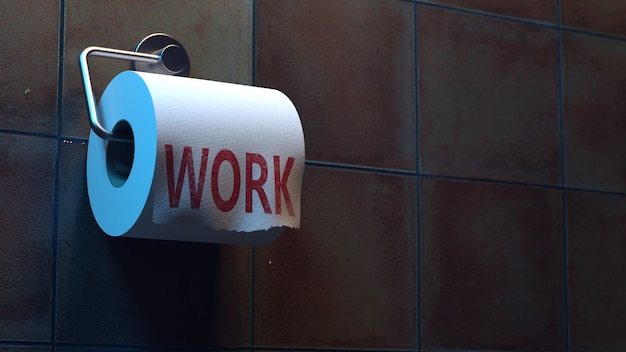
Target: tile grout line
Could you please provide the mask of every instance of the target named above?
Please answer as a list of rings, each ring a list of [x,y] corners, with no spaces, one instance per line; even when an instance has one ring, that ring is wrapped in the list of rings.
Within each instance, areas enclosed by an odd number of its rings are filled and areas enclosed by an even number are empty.
[[[332,162],[313,160],[305,160],[305,165],[311,166],[315,166],[327,168],[338,169],[349,171],[360,171],[390,174],[402,175],[407,176],[417,176],[417,173],[414,171],[399,169],[387,168],[354,164],[349,164],[336,162]]]
[[[0,134],[5,134],[18,135],[36,137],[53,139],[57,139],[58,137],[56,133],[35,132],[29,131],[25,131],[6,129],[0,129]]]
[[[413,171],[398,169],[393,169],[369,166],[312,160],[305,160],[305,166],[325,168],[347,171],[365,172],[401,176],[416,176],[420,178],[438,179],[452,181],[482,183],[487,184],[517,187],[525,187],[546,189],[559,190],[563,190],[592,193],[608,195],[626,196],[626,192],[595,189],[591,188],[562,186],[562,184],[549,184],[533,183],[514,181],[499,179],[490,179],[462,176],[455,176],[443,174],[417,173]]]
[[[352,347],[308,347],[296,346],[298,347],[290,346],[267,346],[263,345],[256,348],[260,351],[278,352],[282,351],[289,352],[416,352],[416,349],[388,348],[374,348]],[[468,352],[466,351],[438,351],[441,352]],[[485,350],[480,352],[486,352]]]
[[[565,26],[560,23],[553,23],[521,17],[508,16],[506,15],[479,10],[470,9],[456,6],[441,4],[427,0],[403,0],[401,1],[414,2],[426,6],[461,13],[485,17],[500,20],[535,26],[546,28],[557,29],[558,27],[562,31],[575,33],[619,41],[626,42],[626,37],[612,34],[599,32],[591,30]]]
[[[65,0],[59,1],[59,21],[58,44],[58,54],[57,101],[57,119],[55,149],[54,168],[53,203],[53,216],[52,249],[51,267],[52,271],[50,311],[51,310],[50,344],[50,351],[55,352],[56,348],[57,322],[57,304],[58,282],[58,243],[60,216],[60,177],[61,139],[62,130],[63,96],[64,55],[65,40],[65,9],[66,5]]]
[[[598,32],[593,31],[589,30],[581,29],[576,28],[567,26],[559,25],[559,28],[561,31],[574,33],[584,35],[605,39],[618,41],[622,42],[626,42],[626,37],[622,37],[615,35]]]
[[[23,340],[0,340],[0,348],[7,347],[20,347],[18,348],[25,347],[50,347],[50,343],[46,342],[39,342]]]
[[[250,16],[251,26],[250,34],[251,38],[250,49],[251,47],[250,58],[250,79],[251,85],[256,86],[257,57],[256,48],[257,44],[256,31],[256,9],[257,5],[256,0],[251,0],[250,6],[251,6]]]
[[[443,180],[463,182],[470,182],[497,185],[516,187],[524,187],[545,189],[574,191],[619,196],[626,196],[626,192],[622,192],[605,190],[600,190],[588,188],[563,186],[559,184],[558,185],[540,184],[528,183],[504,180],[492,179],[487,179],[468,177],[454,176],[438,174],[428,174],[422,173],[418,176],[422,178],[438,179]]]
[[[465,182],[472,182],[506,186],[525,187],[560,190],[564,189],[571,191],[585,192],[609,195],[626,196],[626,192],[577,187],[573,187],[563,186],[561,183],[557,184],[551,184],[533,183],[514,181],[499,179],[490,179],[462,176],[455,176],[443,174],[432,174],[399,169],[395,169],[335,162],[331,162],[314,160],[305,160],[305,166],[326,168],[347,171],[354,171],[375,173],[402,176],[417,176],[421,178],[426,178]]]
[[[256,259],[256,252],[254,246],[250,246],[250,264],[249,268],[250,272],[249,283],[249,330],[249,350],[252,352],[255,350],[255,311],[256,307],[255,302],[255,292],[256,278],[255,273],[256,269],[255,265]],[[250,79],[253,86],[256,86],[257,62],[257,39],[256,35],[257,25],[257,4],[256,0],[251,0],[250,7],[251,24],[250,29],[251,41],[250,45],[251,51],[250,61],[251,69],[251,75]]]
[[[420,80],[419,51],[420,47],[419,42],[419,7],[417,3],[413,3],[413,42],[414,48],[413,52],[414,72],[414,100],[415,148],[415,168],[417,173],[415,178],[416,190],[416,228],[415,251],[416,308],[416,343],[417,351],[421,351],[422,347],[421,290],[421,180],[419,176],[421,172],[420,161],[420,152],[421,152],[419,135],[420,131],[420,123],[419,95]]]
[[[94,343],[85,343],[64,342],[56,344],[59,347],[68,347],[79,351],[87,349],[91,350],[96,349],[108,352],[109,351],[132,351],[136,352],[143,351],[151,352],[156,350],[161,351],[164,349],[167,351],[186,351],[190,352],[194,351],[213,351],[217,352],[232,351],[249,351],[249,348],[245,346],[193,346],[171,345],[149,344],[136,344]],[[47,346],[41,343],[30,343],[20,342],[12,345],[27,346]],[[4,345],[0,342],[0,347]]]
[[[562,5],[561,0],[556,0],[557,14],[557,63],[558,95],[559,131],[561,182],[562,189],[561,192],[562,254],[563,294],[563,340],[565,352],[569,352],[571,349],[570,337],[569,310],[569,273],[568,264],[569,260],[568,249],[568,237],[567,220],[568,216],[567,209],[567,200],[565,146],[565,122],[564,99],[564,59],[562,33]]]
[[[568,236],[568,220],[567,192],[564,188],[561,193],[561,207],[562,211],[561,215],[562,229],[562,261],[563,285],[563,336],[565,352],[571,351],[570,330],[569,297],[569,258],[568,249],[569,245]]]
[[[250,269],[249,282],[250,287],[249,290],[250,299],[249,316],[249,326],[250,330],[249,341],[249,348],[251,352],[255,350],[255,329],[254,325],[255,317],[255,287],[256,283],[255,272],[255,267],[256,257],[255,246],[250,246],[250,262],[249,271]]]
[[[557,8],[557,44],[556,52],[557,58],[557,102],[559,137],[559,145],[560,153],[559,158],[560,166],[560,184],[564,189],[566,186],[565,153],[564,128],[564,97],[563,74],[563,55],[561,17],[561,0],[556,0]]]
[[[465,8],[451,5],[447,5],[425,0],[415,0],[416,3],[426,6],[455,12],[484,17],[523,24],[553,29],[557,27],[557,25],[549,22],[527,18],[521,17],[517,17],[501,14],[480,10]]]

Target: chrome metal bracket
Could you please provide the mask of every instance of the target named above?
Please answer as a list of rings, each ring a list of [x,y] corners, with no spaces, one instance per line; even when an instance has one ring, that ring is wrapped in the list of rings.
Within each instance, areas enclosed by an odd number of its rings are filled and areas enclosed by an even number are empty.
[[[154,33],[142,39],[133,51],[129,51],[93,46],[84,49],[79,56],[80,65],[90,119],[90,127],[98,136],[109,141],[133,142],[122,136],[116,136],[113,132],[106,129],[100,124],[88,66],[88,57],[97,56],[115,59],[132,61],[131,69],[139,71],[182,76],[188,76],[190,71],[190,65],[188,56],[183,46],[169,35],[162,33]]]

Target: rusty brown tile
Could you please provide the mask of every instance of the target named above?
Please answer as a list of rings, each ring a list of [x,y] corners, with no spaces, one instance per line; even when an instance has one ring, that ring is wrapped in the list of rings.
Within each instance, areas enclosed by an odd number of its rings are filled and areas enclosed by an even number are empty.
[[[626,125],[626,100],[624,96],[626,77],[626,43],[607,39],[572,33],[563,33],[564,79],[564,125],[566,181],[568,186],[626,192]]]
[[[398,348],[413,349],[417,347],[416,308],[416,218],[415,181],[414,177],[374,174],[307,167],[304,177],[301,229],[285,231],[273,244],[256,248],[255,311],[255,344],[269,346],[372,348]]]
[[[556,34],[553,30],[428,7],[421,7],[419,12],[420,68],[420,159],[422,173],[545,184],[560,183],[556,43]]]
[[[498,14],[526,19],[550,22],[556,22],[557,4],[556,0],[509,0],[505,1],[499,0],[431,0],[431,2],[436,3],[473,10],[477,10],[495,14]]]
[[[245,346],[250,344],[250,247],[108,237],[98,227],[91,213],[86,187],[85,174],[86,146],[79,142],[63,144],[61,152],[58,257],[57,326],[57,342],[70,343],[170,346]]]
[[[38,2],[20,1],[1,1],[0,6],[0,19],[3,35],[0,45],[0,66],[3,70],[0,74],[0,129],[50,133],[55,133],[57,124],[57,111],[56,106],[57,88],[59,5],[57,1]]]
[[[164,32],[171,35],[182,43],[189,55],[191,67],[191,77],[249,84],[251,80],[251,0],[198,0],[188,1],[183,4],[164,0],[153,1],[145,0],[126,2],[107,0],[87,4],[76,0],[67,0],[66,11],[65,60],[63,112],[63,134],[72,136],[87,137],[89,131],[85,97],[77,59],[81,51],[89,46],[101,46],[120,49],[133,50],[138,41],[149,34],[156,32]],[[110,80],[118,73],[129,68],[129,62],[94,57],[90,62],[90,69],[95,95],[99,97]]]
[[[626,349],[624,334],[626,330],[626,281],[626,267],[624,263],[624,250],[626,246],[626,237],[623,232],[626,227],[626,195],[616,196],[572,191],[567,193],[567,218],[569,258],[569,291],[571,351],[575,352],[592,351],[620,351]]]
[[[421,306],[422,348],[429,350],[463,350],[564,351],[562,228],[561,193],[555,190],[430,179],[423,179],[422,183],[421,252]]]
[[[53,200],[55,140],[0,133],[0,194],[2,198],[0,205],[0,233],[2,237],[0,244],[0,340],[50,341],[51,315],[50,297],[52,292],[52,244],[54,209]]]
[[[301,116],[307,143],[307,159],[413,170],[415,166],[414,86],[413,4],[401,1],[355,0],[338,1],[334,0],[304,0],[276,1],[258,0],[257,5],[257,84],[282,90],[292,99]]]
[[[623,21],[626,17],[626,3],[619,0],[598,0],[594,1],[578,0],[562,0],[561,4],[562,12],[562,21],[564,26],[573,27],[580,29],[620,36],[626,36],[626,26]]]

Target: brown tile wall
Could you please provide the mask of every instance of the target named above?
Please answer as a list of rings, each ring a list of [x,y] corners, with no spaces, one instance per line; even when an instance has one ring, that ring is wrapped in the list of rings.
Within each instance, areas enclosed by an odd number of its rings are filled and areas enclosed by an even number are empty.
[[[622,1],[544,0],[521,1],[479,0],[198,0],[183,2],[138,0],[134,2],[61,0],[34,3],[0,0],[0,64],[0,205],[0,351],[110,351],[289,350],[488,351],[626,351],[626,285],[626,98],[626,8]],[[142,36],[159,31],[175,35],[190,52],[192,76],[282,89],[294,101],[302,119],[307,147],[301,230],[287,230],[276,242],[259,248],[109,238],[98,229],[90,210],[84,181],[88,124],[77,61],[78,52],[90,44],[130,50]],[[96,96],[126,63],[94,58],[91,66]]]

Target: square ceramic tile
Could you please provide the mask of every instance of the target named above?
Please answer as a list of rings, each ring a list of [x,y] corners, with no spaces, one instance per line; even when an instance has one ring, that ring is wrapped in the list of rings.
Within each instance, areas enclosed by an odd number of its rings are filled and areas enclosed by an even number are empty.
[[[561,0],[562,16],[562,22],[564,26],[573,27],[579,29],[626,37],[626,27],[623,22],[626,17],[626,3],[619,0],[597,0],[593,1],[579,0]]]
[[[564,87],[564,116],[565,178],[567,186],[613,191],[626,192],[626,118],[626,100],[624,96],[626,77],[626,43],[619,41],[572,33],[563,33]]]
[[[256,346],[280,346],[381,349],[386,348],[414,349],[417,345],[416,306],[416,201],[415,179],[410,177],[307,167],[304,174],[302,202],[302,221],[300,230],[287,230],[274,243],[256,249],[255,305],[254,340]]]
[[[127,50],[133,50],[137,43],[150,33],[163,32],[172,36],[182,44],[190,57],[191,77],[250,84],[251,78],[251,0],[195,0],[182,3],[163,0],[123,2],[109,0],[85,3],[81,1],[68,0],[66,6],[63,114],[63,134],[81,137],[88,137],[88,116],[78,61],[79,53],[89,46],[99,46]],[[130,62],[95,57],[89,60],[89,65],[95,97],[100,97],[106,86],[114,76],[130,67]]]
[[[549,29],[429,7],[422,5],[419,9],[420,119],[420,152],[421,172],[430,174],[544,184],[558,184],[560,180],[556,31]]]
[[[217,346],[246,346],[250,344],[250,247],[108,237],[99,229],[91,213],[85,181],[85,164],[86,144],[75,142],[63,144],[61,156],[58,256],[57,327],[57,342],[76,343],[169,346],[194,346],[198,347]]]
[[[307,144],[307,159],[392,168],[415,170],[415,142],[414,49],[413,28],[414,4],[402,1],[352,0],[294,0],[284,1],[260,0],[256,2],[257,85],[279,89],[291,98],[301,117]]]
[[[52,292],[52,243],[54,219],[53,191],[54,183],[54,162],[55,140],[49,139],[0,133],[0,196],[2,200],[0,204],[0,233],[2,237],[0,244],[0,340],[50,341],[51,313],[50,299]]]
[[[557,0],[509,0],[505,1],[499,0],[431,0],[430,2],[468,9],[482,11],[490,13],[521,18],[531,20],[536,20],[556,23],[557,4]]]
[[[423,179],[421,183],[421,229],[421,323],[422,349],[431,350],[547,351],[564,351],[562,225],[561,193],[557,190],[431,179]]]
[[[0,27],[3,33],[0,42],[0,66],[3,70],[0,74],[0,129],[52,133],[56,133],[57,115],[58,50],[59,6],[58,1],[33,2],[25,1],[0,1]]]
[[[626,349],[624,334],[626,330],[626,285],[626,267],[624,263],[624,252],[626,248],[626,238],[623,233],[626,226],[626,195],[618,196],[579,192],[567,192],[567,219],[569,256],[569,291],[571,352],[596,351],[620,351]]]

